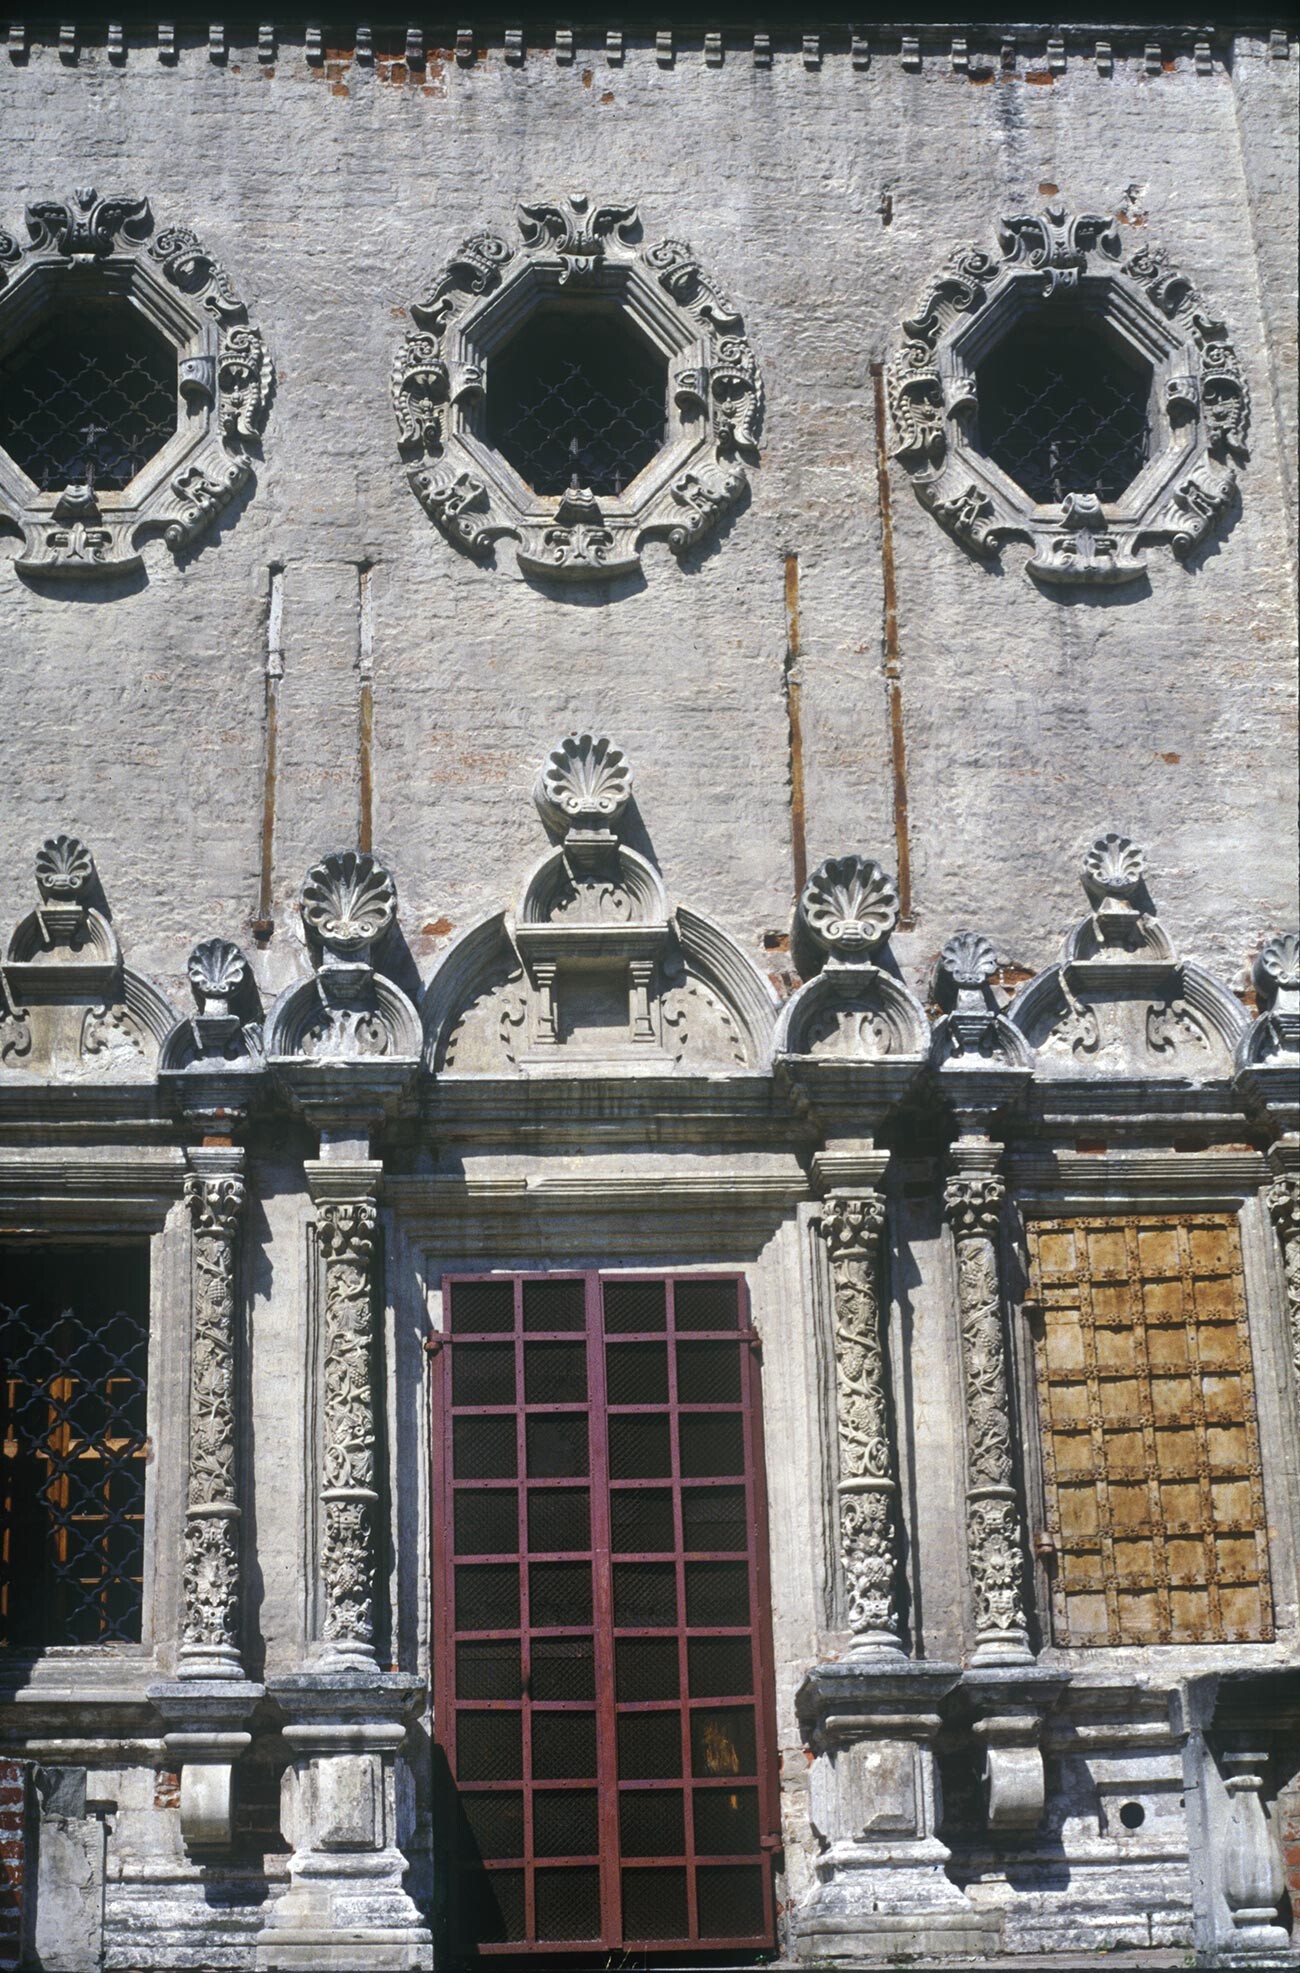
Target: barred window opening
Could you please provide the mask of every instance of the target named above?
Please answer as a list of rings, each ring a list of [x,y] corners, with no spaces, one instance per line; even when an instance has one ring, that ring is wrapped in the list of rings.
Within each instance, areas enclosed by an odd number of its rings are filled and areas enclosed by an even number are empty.
[[[645,1951],[755,1953],[771,1948],[775,1920],[770,1851],[777,1821],[758,1381],[742,1285],[734,1276],[629,1278],[591,1275],[447,1280],[449,1331],[434,1363],[444,1511],[436,1520],[436,1719],[456,1861],[449,1901],[453,1934],[480,1958],[566,1952],[565,1965]]]
[[[138,1640],[141,1635],[148,1321],[148,1250],[143,1246],[0,1247],[0,1644],[11,1649]]]
[[[1118,499],[1141,471],[1150,454],[1149,399],[1152,373],[1135,358],[1129,359],[1085,320],[1063,320],[1054,314],[1020,322],[978,367],[977,384],[982,448],[1038,504],[1059,503],[1070,493],[1096,494],[1105,502]]]
[[[89,483],[99,491],[120,492],[177,430],[177,350],[127,300],[115,298],[65,309],[42,318],[29,337],[0,361],[0,445],[42,491],[58,491],[71,484]]]
[[[664,359],[616,315],[568,308],[535,314],[491,364],[486,413],[486,437],[538,495],[558,495],[575,486],[599,495],[618,496],[664,445],[666,431],[667,374]]]

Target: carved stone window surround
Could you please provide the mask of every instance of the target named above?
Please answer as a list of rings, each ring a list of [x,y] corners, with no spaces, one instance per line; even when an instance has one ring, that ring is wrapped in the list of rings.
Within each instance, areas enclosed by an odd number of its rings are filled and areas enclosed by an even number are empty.
[[[741,459],[755,460],[763,390],[740,315],[683,244],[669,239],[641,252],[631,242],[638,224],[636,207],[598,206],[578,197],[519,210],[522,247],[488,231],[468,240],[411,313],[418,326],[396,353],[392,392],[408,482],[451,543],[481,558],[503,536],[516,539],[519,565],[527,574],[564,581],[635,575],[645,540],[661,536],[679,557],[706,537],[749,484]],[[620,494],[595,497],[586,488],[556,497],[538,496],[485,437],[479,408],[491,389],[492,359],[540,308],[559,305],[618,312],[663,359],[668,371],[665,444]]]
[[[146,198],[102,198],[87,188],[62,205],[52,201],[27,208],[27,245],[0,231],[0,355],[14,348],[42,313],[112,296],[126,300],[175,348],[178,372],[177,430],[119,493],[82,483],[43,493],[0,447],[0,521],[24,537],[16,565],[19,573],[73,581],[128,574],[142,566],[141,543],[158,534],[180,555],[254,478],[250,459],[269,403],[272,373],[269,357],[225,271],[187,228],[174,226],[157,230]]]
[[[1235,464],[1245,461],[1250,395],[1226,331],[1191,282],[1170,265],[1161,251],[1139,244],[1134,252],[1107,218],[1049,210],[1002,221],[999,256],[976,249],[954,255],[903,329],[908,339],[890,365],[889,393],[900,458],[921,500],[965,547],[982,556],[994,556],[1005,539],[1031,542],[1030,574],[1049,587],[1125,583],[1145,574],[1147,543],[1166,542],[1180,558],[1193,552],[1237,502]],[[1150,367],[1152,456],[1118,500],[1100,503],[1091,495],[1069,494],[1061,504],[1035,504],[978,442],[977,365],[1022,321],[1064,307],[1095,319],[1098,330]]]

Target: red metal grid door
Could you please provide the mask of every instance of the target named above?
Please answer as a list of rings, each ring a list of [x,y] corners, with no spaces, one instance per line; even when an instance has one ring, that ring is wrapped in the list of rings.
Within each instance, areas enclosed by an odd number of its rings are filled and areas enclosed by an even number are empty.
[[[771,1948],[775,1937],[771,1864],[778,1816],[757,1353],[741,1279],[718,1276],[643,1277],[586,1275],[449,1278],[444,1346],[435,1353],[434,1458],[442,1489],[435,1521],[435,1723],[448,1777],[452,1923],[461,1943],[485,1954]]]

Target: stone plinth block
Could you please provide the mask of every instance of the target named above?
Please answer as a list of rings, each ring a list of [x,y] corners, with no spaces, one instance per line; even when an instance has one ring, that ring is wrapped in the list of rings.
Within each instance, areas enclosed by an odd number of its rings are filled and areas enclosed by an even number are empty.
[[[817,1885],[793,1916],[793,1946],[805,1961],[881,1963],[895,1956],[948,1959],[982,1956],[999,1948],[1001,1930],[996,1915],[976,1909],[945,1874],[950,1852],[936,1834],[943,1812],[933,1745],[940,1729],[940,1706],[962,1677],[957,1666],[861,1657],[813,1667],[796,1697],[799,1716],[813,1759],[810,1781],[810,1817],[821,1852],[815,1862]]]
[[[401,1674],[324,1671],[269,1680],[268,1692],[283,1714],[282,1734],[292,1756],[282,1784],[281,1817],[284,1834],[293,1845],[289,1888],[275,1905],[256,1945],[257,1973],[288,1973],[288,1969],[347,1969],[347,1973],[410,1973],[433,1966],[430,1933],[402,1884],[407,1862],[401,1850],[396,1811],[396,1762],[411,1718],[418,1710],[425,1690],[420,1679]]]

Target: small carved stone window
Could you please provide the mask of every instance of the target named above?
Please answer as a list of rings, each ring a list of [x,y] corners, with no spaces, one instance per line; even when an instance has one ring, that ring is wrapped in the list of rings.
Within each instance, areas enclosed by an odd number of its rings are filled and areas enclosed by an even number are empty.
[[[1094,494],[1104,502],[1118,500],[1145,465],[1149,454],[1151,366],[1110,340],[1095,321],[1039,316],[1026,317],[985,359],[977,370],[980,439],[987,454],[1038,504],[1063,502],[1068,494]]]
[[[661,449],[666,435],[667,366],[664,356],[616,314],[558,306],[533,316],[496,360],[486,410],[486,435],[538,495],[558,495],[585,485],[596,496],[620,495]]]
[[[667,238],[641,251],[637,208],[574,196],[518,208],[520,245],[490,230],[468,237],[410,311],[416,324],[396,353],[391,383],[399,446],[411,487],[434,522],[457,548],[487,559],[502,539],[514,539],[523,571],[565,582],[636,575],[645,541],[662,538],[678,556],[692,552],[747,493],[746,463],[757,459],[763,388],[741,314],[683,241]]]
[[[107,299],[50,315],[0,363],[0,444],[42,492],[61,489],[72,482],[119,492],[177,430],[178,412],[176,349],[124,297]]]
[[[102,195],[83,186],[66,203],[50,200],[27,207],[27,243],[0,229],[0,527],[24,538],[14,565],[24,577],[85,580],[139,570],[143,540],[158,534],[175,553],[186,549],[253,480],[252,458],[268,406],[272,374],[265,348],[225,270],[187,227],[157,230],[146,198]]]
[[[1185,558],[1237,510],[1237,468],[1247,460],[1250,395],[1225,323],[1191,281],[1145,241],[1130,253],[1131,236],[1111,217],[1050,206],[1040,214],[1017,214],[1000,222],[997,253],[974,247],[952,255],[903,326],[905,340],[889,368],[889,397],[900,459],[922,502],[965,547],[991,560],[1010,539],[1030,542],[1029,576],[1048,586],[1123,584],[1146,574],[1148,545],[1164,541]]]
[[[20,1649],[137,1641],[141,1635],[144,1537],[149,1270],[146,1245],[13,1246],[0,1249],[0,1646]]]

